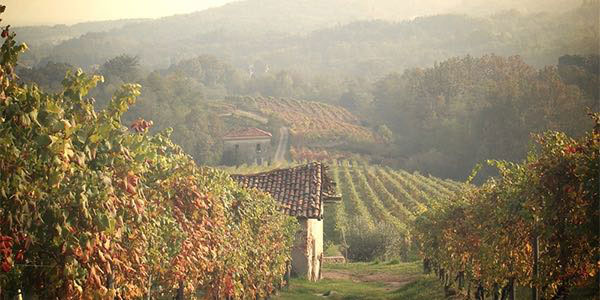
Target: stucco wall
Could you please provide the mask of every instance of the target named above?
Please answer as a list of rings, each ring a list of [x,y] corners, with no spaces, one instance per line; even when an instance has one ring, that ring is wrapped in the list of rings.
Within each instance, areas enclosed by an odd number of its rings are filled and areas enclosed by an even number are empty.
[[[229,152],[234,153],[236,145],[238,146],[237,154],[238,158],[237,159],[239,163],[253,164],[257,163],[257,157],[256,148],[257,144],[261,144],[261,155],[263,162],[268,161],[272,154],[271,139],[253,139],[249,140],[224,140],[224,150]]]
[[[296,235],[294,246],[292,250],[292,272],[297,275],[307,278],[308,280],[315,281],[319,280],[321,276],[321,265],[323,254],[323,220],[299,218],[300,228]]]

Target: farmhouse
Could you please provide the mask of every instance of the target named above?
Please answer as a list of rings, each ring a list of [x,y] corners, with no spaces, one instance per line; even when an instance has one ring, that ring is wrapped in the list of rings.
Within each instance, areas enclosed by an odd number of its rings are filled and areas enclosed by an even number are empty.
[[[270,194],[281,206],[281,211],[289,215],[296,217],[300,225],[300,229],[297,233],[292,252],[292,272],[300,276],[304,276],[311,281],[315,281],[321,278],[321,266],[323,258],[323,212],[325,203],[341,201],[341,196],[336,194],[335,183],[327,174],[328,167],[324,163],[316,162],[287,169],[279,169],[263,173],[248,175],[231,175],[243,187],[260,189]]]
[[[250,164],[262,164],[266,156],[267,158],[271,151],[271,145],[272,133],[256,128],[242,128],[231,131],[224,136],[223,135],[224,149],[224,161],[229,164],[235,164],[235,165],[243,163]]]

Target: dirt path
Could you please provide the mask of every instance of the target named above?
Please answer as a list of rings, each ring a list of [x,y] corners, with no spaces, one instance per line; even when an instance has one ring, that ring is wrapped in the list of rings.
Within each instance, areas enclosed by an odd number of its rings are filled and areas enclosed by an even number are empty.
[[[286,127],[281,127],[280,130],[280,136],[277,148],[274,155],[273,162],[281,161],[285,160],[285,154],[286,152],[289,139],[289,129]]]
[[[321,277],[325,278],[339,280],[349,280],[355,282],[375,282],[384,283],[386,286],[386,290],[395,290],[402,287],[407,284],[416,281],[419,277],[415,275],[400,275],[385,273],[366,273],[362,274],[346,270],[324,270]]]

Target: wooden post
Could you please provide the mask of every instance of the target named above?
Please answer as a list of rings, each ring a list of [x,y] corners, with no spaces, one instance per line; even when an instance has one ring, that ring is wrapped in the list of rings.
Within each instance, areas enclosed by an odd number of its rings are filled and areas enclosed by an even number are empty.
[[[344,264],[346,264],[348,260],[348,246],[345,235],[345,230],[343,226],[341,229],[341,232],[343,241],[344,255],[345,261],[344,259]]]
[[[600,266],[599,266],[597,271],[596,278],[596,289],[597,289],[596,291],[599,295],[600,293]],[[596,261],[600,261],[600,257],[599,259]]]
[[[476,299],[481,300],[485,300],[485,291],[480,281],[478,284],[476,295]]]
[[[516,293],[515,278],[511,278],[509,282],[509,290],[508,297],[509,295],[509,300],[516,300]]]
[[[499,296],[500,288],[498,283],[494,283],[492,293],[493,300],[499,300]]]
[[[113,275],[111,272],[109,275],[108,273],[107,280],[107,285],[108,289],[113,289],[114,287],[114,280]],[[113,298],[114,300],[114,297]]]
[[[539,300],[539,295],[537,286],[537,282],[539,274],[539,237],[540,236],[536,235],[533,238],[533,272],[532,277],[533,275],[532,282],[532,300]]]
[[[177,293],[177,300],[184,300],[184,285],[183,280],[180,280],[179,283],[179,285]]]
[[[151,300],[152,281],[152,274],[150,274],[148,280],[148,291],[147,300]]]

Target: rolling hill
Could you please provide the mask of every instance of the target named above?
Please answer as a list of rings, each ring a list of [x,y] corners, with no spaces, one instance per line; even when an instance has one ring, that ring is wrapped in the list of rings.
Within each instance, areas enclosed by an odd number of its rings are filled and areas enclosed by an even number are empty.
[[[492,52],[505,55],[522,54],[528,58],[540,56],[534,63],[541,65],[555,62],[557,54],[580,52],[581,40],[585,40],[589,23],[596,24],[596,19],[565,12],[557,23],[556,12],[576,9],[580,4],[562,0],[545,1],[507,2],[489,5],[489,1],[473,0],[435,1],[343,0],[305,0],[301,1],[259,0],[245,0],[194,13],[116,25],[109,32],[91,28],[89,32],[64,41],[53,47],[34,48],[28,57],[31,64],[48,61],[65,62],[84,67],[101,64],[108,59],[124,53],[140,56],[142,64],[150,68],[163,68],[185,59],[203,54],[213,54],[230,61],[238,67],[246,67],[257,60],[265,61],[275,69],[292,69],[307,72],[320,72],[324,70],[337,73],[351,71],[355,74],[417,66],[425,66],[448,57],[469,53],[475,55]],[[33,44],[39,44],[38,39],[60,39],[52,35],[62,33],[34,34],[35,28],[28,28],[23,40]],[[509,16],[488,17],[490,13],[515,8],[527,13],[513,13]],[[536,13],[545,9],[554,11],[551,15]],[[559,46],[546,41],[565,40]],[[372,34],[375,29],[377,33],[364,39],[365,34]],[[48,28],[39,27],[42,32],[49,32]]]
[[[284,124],[290,127],[293,146],[323,146],[327,144],[331,144],[361,142],[374,143],[378,142],[378,137],[368,128],[361,125],[358,117],[342,107],[319,102],[269,97],[228,97],[226,101],[235,107],[248,110],[270,118],[279,120]]]

